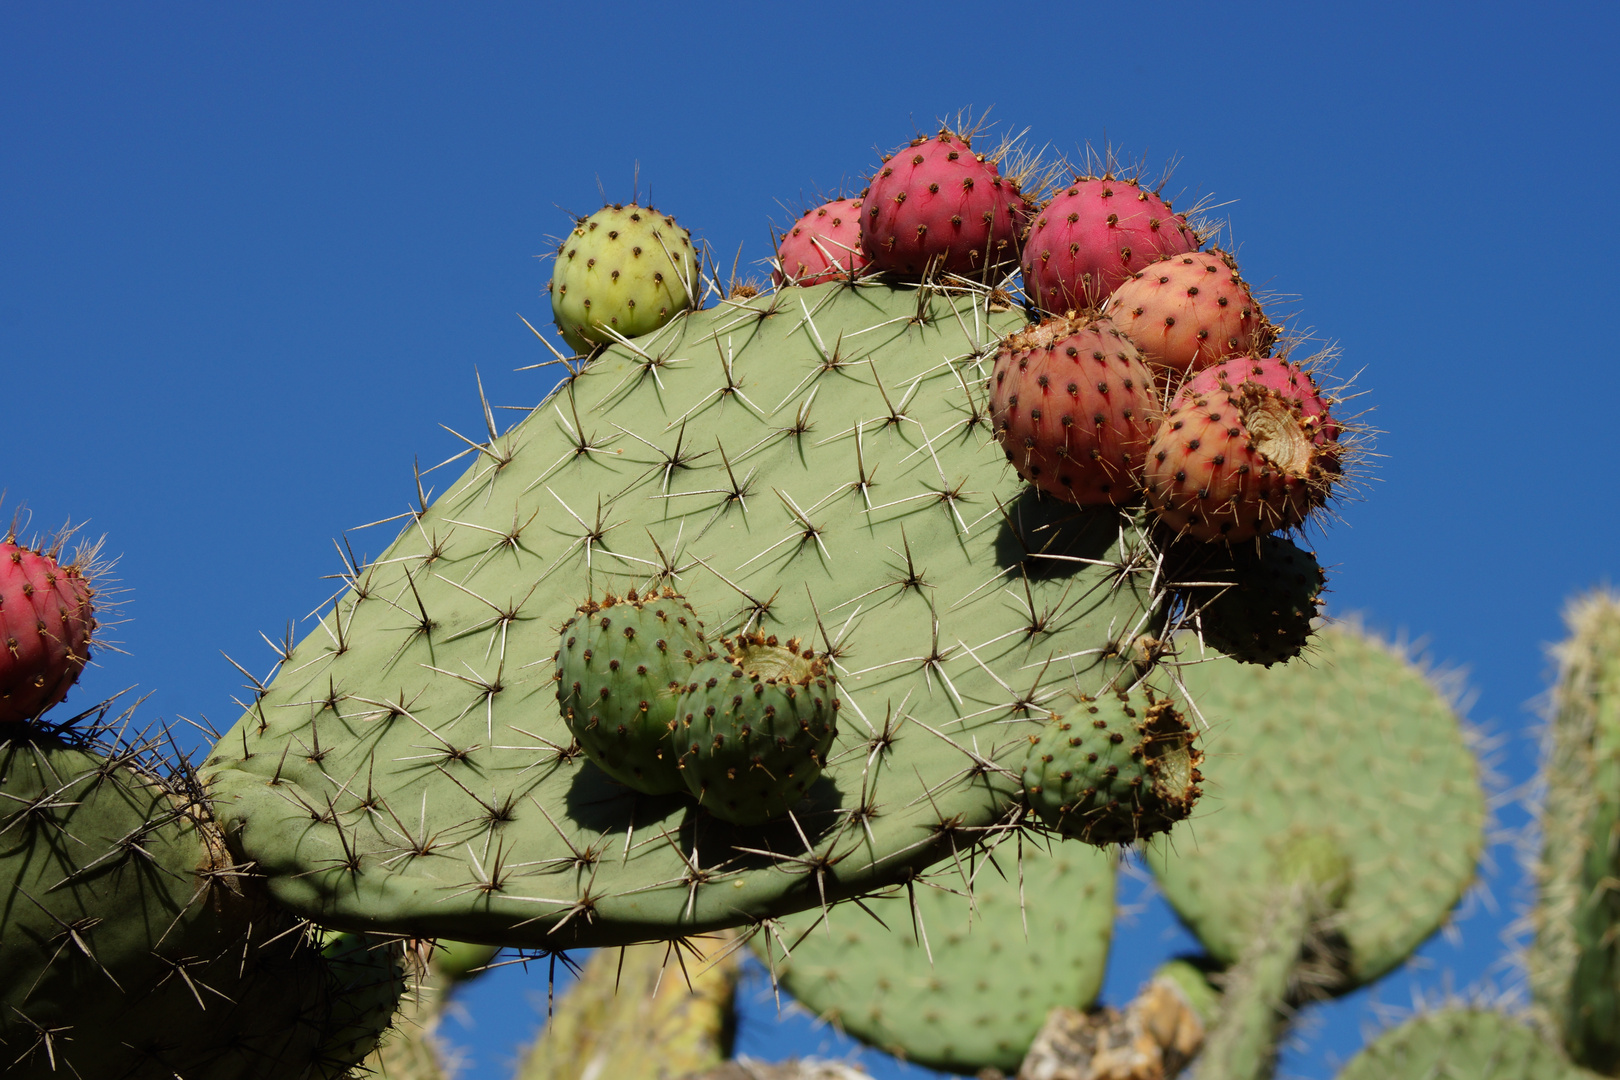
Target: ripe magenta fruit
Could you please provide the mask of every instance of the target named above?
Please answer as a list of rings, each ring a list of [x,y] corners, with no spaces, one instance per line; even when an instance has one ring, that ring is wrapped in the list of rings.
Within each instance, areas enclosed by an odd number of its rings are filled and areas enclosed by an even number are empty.
[[[1339,426],[1308,373],[1283,359],[1251,357],[1232,358],[1195,374],[1182,386],[1154,437],[1146,463],[1144,482],[1150,501],[1167,526],[1199,540],[1237,542],[1302,524],[1311,511],[1323,504],[1340,470]]]
[[[861,246],[861,198],[835,200],[805,212],[780,240],[777,255],[778,268],[772,273],[773,282],[778,288],[785,284],[808,286],[845,278],[867,266],[870,261]]]
[[[1038,308],[1055,313],[1097,307],[1126,280],[1161,256],[1195,251],[1201,242],[1184,216],[1174,213],[1170,204],[1130,179],[1081,177],[1061,191],[1038,212],[1023,244],[1022,265],[1026,293]]]
[[[1017,244],[1030,210],[1015,178],[1002,177],[995,162],[973,151],[968,137],[944,130],[932,139],[920,139],[886,159],[863,198],[862,230],[864,247],[874,267],[914,277],[922,275],[937,258],[939,271],[980,278],[987,269],[1017,259]]]
[[[1161,409],[1151,375],[1134,345],[1107,319],[1055,318],[1007,337],[998,356],[989,383],[994,431],[1019,475],[1047,492],[1080,505],[1118,504],[1131,498]]]
[[[13,538],[0,543],[0,724],[29,720],[63,700],[88,660],[92,636],[96,627],[93,604],[94,590],[78,561],[63,566],[58,560],[59,550],[38,551],[18,544]]]
[[[1106,309],[1108,316],[1137,345],[1148,363],[1178,374],[1199,370],[1231,355],[1267,355],[1276,336],[1275,328],[1266,319],[1230,257],[1218,250],[1165,257],[1132,276],[1115,290]]]

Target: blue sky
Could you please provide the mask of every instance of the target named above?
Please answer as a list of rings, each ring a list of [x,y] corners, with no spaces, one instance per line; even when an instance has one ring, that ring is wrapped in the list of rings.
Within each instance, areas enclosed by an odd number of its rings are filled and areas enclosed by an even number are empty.
[[[1156,171],[1177,163],[1167,194],[1221,203],[1249,279],[1340,349],[1380,435],[1365,498],[1312,540],[1333,573],[1331,609],[1422,641],[1436,662],[1470,669],[1474,720],[1501,736],[1498,766],[1511,786],[1533,775],[1533,713],[1565,597],[1615,578],[1612,408],[1620,387],[1610,334],[1620,307],[1604,276],[1620,161],[1613,118],[1620,19],[1612,5],[1299,4],[821,5],[137,5],[9,3],[0,14],[0,362],[9,457],[0,484],[41,530],[81,519],[118,554],[126,620],[72,702],[140,684],[150,715],[232,721],[239,677],[219,654],[268,670],[265,643],[322,602],[339,565],[332,537],[407,507],[413,458],[436,463],[480,425],[474,370],[496,405],[536,404],[549,376],[515,370],[544,357],[517,316],[548,324],[545,254],[575,213],[630,196],[633,178],[728,262],[741,244],[745,268],[769,256],[769,232],[821,192],[858,189],[885,150],[967,107],[1064,154],[1107,144]],[[1525,895],[1511,849],[1496,847],[1484,901],[1375,996],[1398,1007],[1422,992],[1503,979],[1501,933]],[[501,973],[474,994],[476,1078],[498,1076],[532,1018],[515,974]],[[1286,1072],[1321,1078],[1360,1044],[1372,994],[1332,1006],[1283,1061]],[[1119,934],[1107,993],[1119,1001],[1179,939],[1152,904]],[[768,1058],[817,1049],[824,1037],[758,1006],[744,1019],[744,1050]]]

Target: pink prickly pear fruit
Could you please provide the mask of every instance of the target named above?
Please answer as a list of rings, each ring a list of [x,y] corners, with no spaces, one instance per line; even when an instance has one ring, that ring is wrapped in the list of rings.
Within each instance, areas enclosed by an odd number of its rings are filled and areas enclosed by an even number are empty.
[[[88,660],[92,635],[96,627],[93,605],[94,590],[79,564],[62,565],[57,559],[58,551],[37,551],[8,540],[0,543],[0,724],[28,721],[64,699]]]
[[[1193,375],[1181,388],[1154,435],[1143,477],[1149,501],[1166,526],[1200,541],[1236,543],[1302,524],[1310,513],[1325,502],[1341,469],[1338,425],[1308,372],[1280,358],[1247,357],[1228,359]]]
[[[1177,376],[1202,369],[1230,356],[1268,355],[1277,332],[1262,312],[1231,258],[1220,250],[1162,257],[1120,285],[1108,300],[1105,312],[1138,347],[1149,364]]]
[[[1027,223],[1029,206],[1015,178],[1001,176],[996,163],[973,151],[968,137],[945,130],[933,138],[917,140],[886,159],[865,195],[862,222],[863,247],[876,268],[918,278],[932,267],[940,272],[977,277],[989,268],[1017,260],[1017,242]]]
[[[1275,392],[1291,405],[1298,408],[1302,425],[1313,443],[1319,447],[1338,440],[1342,428],[1331,414],[1329,399],[1323,396],[1312,375],[1301,366],[1279,358],[1249,355],[1229,358],[1194,374],[1180,387],[1174,399],[1175,407],[1198,396],[1211,396],[1225,391],[1227,387],[1240,383],[1250,383]]]
[[[1078,505],[1118,504],[1133,498],[1161,407],[1151,375],[1135,346],[1109,320],[1059,317],[1007,337],[998,355],[989,381],[992,421],[996,435],[1018,475],[1044,491]]]
[[[1162,256],[1188,253],[1199,248],[1200,239],[1184,216],[1174,212],[1170,204],[1132,180],[1081,177],[1059,193],[1039,211],[1024,241],[1021,261],[1026,293],[1037,307],[1053,313],[1097,307],[1127,279]]]
[[[868,265],[869,260],[861,245],[861,198],[835,200],[807,211],[781,238],[777,254],[778,269],[772,272],[773,283],[779,288],[784,284],[807,286],[848,278]]]

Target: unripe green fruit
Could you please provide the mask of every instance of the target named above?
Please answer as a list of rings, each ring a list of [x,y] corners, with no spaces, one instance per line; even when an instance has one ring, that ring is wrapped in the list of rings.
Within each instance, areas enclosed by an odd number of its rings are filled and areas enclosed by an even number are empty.
[[[633,204],[613,204],[580,221],[558,249],[552,280],[548,285],[556,323],[565,341],[582,355],[595,346],[645,334],[666,325],[677,313],[695,306],[699,267],[689,233],[667,215]]]
[[[1238,544],[1222,553],[1232,560],[1230,570],[1213,574],[1215,580],[1233,579],[1231,586],[1203,588],[1197,591],[1211,598],[1203,605],[1199,623],[1206,643],[1238,661],[1269,666],[1299,656],[1311,636],[1326,578],[1313,553],[1276,534],[1260,537],[1255,544]]]
[[[602,602],[588,601],[564,624],[557,658],[558,698],[565,722],[591,761],[613,778],[638,791],[652,795],[685,791],[670,735],[676,716],[678,692],[690,680],[694,663],[712,656],[704,641],[703,628],[692,608],[670,588],[639,598],[633,590],[623,599],[609,593]]]
[[[823,768],[834,737],[839,701],[828,665],[794,639],[781,646],[776,638],[747,633],[734,640],[724,639],[727,656],[698,665],[679,703],[677,736],[685,785],[705,808],[724,820],[739,824],[760,824],[783,815],[806,795]]]
[[[1099,845],[1130,843],[1166,830],[1189,814],[1199,795],[1201,753],[1193,744],[1193,732],[1171,702],[1147,691],[1132,698],[1125,691],[1095,699],[1077,697],[1075,707],[1051,719],[1039,735],[1032,736],[1023,772],[1023,787],[1029,805],[1046,824],[1064,836]]]

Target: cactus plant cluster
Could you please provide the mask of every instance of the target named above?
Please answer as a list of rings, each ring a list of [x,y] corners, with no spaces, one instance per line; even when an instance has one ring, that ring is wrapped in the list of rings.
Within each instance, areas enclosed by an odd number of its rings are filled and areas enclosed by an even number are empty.
[[[425,1038],[461,963],[430,956],[435,939],[542,955],[602,947],[525,1067],[534,1076],[693,1072],[721,1064],[728,1042],[731,930],[751,939],[792,994],[859,1037],[943,1069],[1028,1071],[1031,1080],[1128,1068],[1165,1077],[1196,1053],[1201,1080],[1267,1076],[1294,1007],[1377,980],[1438,929],[1474,876],[1486,818],[1477,765],[1452,705],[1406,657],[1351,627],[1317,629],[1324,572],[1293,535],[1335,494],[1355,441],[1335,402],[1266,316],[1228,253],[1204,249],[1204,229],[1134,180],[1078,173],[1054,189],[1010,148],[974,150],[972,133],[946,129],[887,155],[860,196],[811,209],[779,241],[774,291],[725,290],[702,276],[698,246],[671,215],[626,202],[576,221],[558,249],[549,291],[565,354],[557,387],[517,425],[473,446],[466,469],[435,502],[423,496],[379,556],[346,559],[341,591],[304,641],[289,641],[199,770],[160,767],[94,722],[45,720],[84,662],[95,625],[91,576],[14,540],[1,552],[0,751],[0,1042],[25,1074],[243,1076],[435,1075]],[[1551,832],[1535,973],[1541,1026],[1558,1040],[1475,1016],[1424,1021],[1374,1047],[1349,1076],[1485,1060],[1614,1070],[1613,760],[1612,668],[1570,659],[1554,756],[1558,835]],[[1094,1007],[1111,935],[1115,859],[1133,843],[1205,950],[1121,1012]]]

